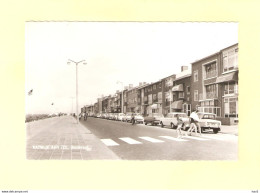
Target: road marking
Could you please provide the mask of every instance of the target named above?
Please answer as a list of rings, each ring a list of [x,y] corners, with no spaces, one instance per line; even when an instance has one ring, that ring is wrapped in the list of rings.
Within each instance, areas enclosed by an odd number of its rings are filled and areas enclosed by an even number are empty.
[[[129,144],[142,144],[142,143],[133,139],[128,137],[123,137],[125,138],[118,138],[121,140]]]
[[[101,139],[101,140],[105,145],[110,146],[115,146],[120,145],[114,141],[110,139]]]
[[[223,138],[220,137],[222,136],[210,136],[202,135],[202,137],[210,139],[219,140],[226,140]]]
[[[181,138],[176,138],[169,136],[158,136],[160,137],[168,139],[175,141],[189,141]]]
[[[138,137],[140,138],[154,143],[160,143],[165,142],[163,141],[149,137]]]
[[[183,136],[186,138],[195,139],[195,140],[206,141],[210,139],[201,138],[199,137],[189,136]]]

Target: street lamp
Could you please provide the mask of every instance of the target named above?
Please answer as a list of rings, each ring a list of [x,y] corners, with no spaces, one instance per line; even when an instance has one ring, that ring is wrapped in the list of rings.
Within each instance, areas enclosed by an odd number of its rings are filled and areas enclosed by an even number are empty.
[[[76,65],[76,112],[77,120],[77,124],[79,123],[78,108],[78,64],[83,63],[84,65],[88,64],[84,61],[86,60],[84,60],[77,62],[74,61],[70,59],[69,58],[67,63],[69,66],[72,62],[73,63]]]
[[[123,93],[124,89],[123,86],[123,82],[117,81],[117,85],[119,83],[121,83],[122,87],[122,95],[121,108],[121,113],[123,113],[123,103],[124,99],[123,101],[124,97],[123,99]]]

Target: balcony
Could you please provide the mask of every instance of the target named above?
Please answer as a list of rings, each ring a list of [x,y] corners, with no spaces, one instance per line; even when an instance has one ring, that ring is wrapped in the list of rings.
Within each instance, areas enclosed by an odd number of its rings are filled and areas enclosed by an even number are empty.
[[[214,99],[218,98],[217,97],[217,93],[213,92],[208,92],[206,93],[200,93],[199,96],[199,100]]]
[[[207,79],[212,78],[217,76],[217,71],[215,70],[213,71],[206,72],[206,73],[204,77],[204,79]]]

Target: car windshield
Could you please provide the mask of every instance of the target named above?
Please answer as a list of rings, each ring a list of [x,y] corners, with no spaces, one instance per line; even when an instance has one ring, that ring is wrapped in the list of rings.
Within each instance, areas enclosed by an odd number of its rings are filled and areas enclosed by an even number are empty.
[[[216,118],[217,117],[213,114],[199,114],[200,119],[214,119],[215,121]]]

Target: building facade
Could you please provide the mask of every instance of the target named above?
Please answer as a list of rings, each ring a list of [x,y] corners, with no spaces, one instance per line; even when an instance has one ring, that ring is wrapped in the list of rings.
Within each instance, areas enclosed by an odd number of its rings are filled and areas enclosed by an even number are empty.
[[[191,87],[191,69],[188,69],[188,66],[182,66],[181,69],[181,73],[177,74],[174,82],[174,86],[172,88],[172,99],[173,103],[172,104],[172,108],[173,112],[184,112],[188,115],[190,115],[191,111],[191,91],[190,93]]]
[[[173,97],[172,94],[173,94],[172,90],[176,76],[175,74],[172,75],[162,79],[161,81],[162,83],[162,114],[165,115],[168,113],[173,112],[172,105],[173,101]]]
[[[221,112],[222,118],[221,120],[223,124],[237,124],[238,122],[238,44],[236,44],[222,50],[220,54],[221,60],[219,76],[217,78],[216,82],[219,86],[220,97],[221,105]]]
[[[236,45],[231,46],[204,58],[192,63],[191,91],[192,97],[192,108],[197,109],[201,112],[207,112],[216,114],[218,119],[222,121],[222,124],[235,124],[238,120],[238,44],[234,44]]]

